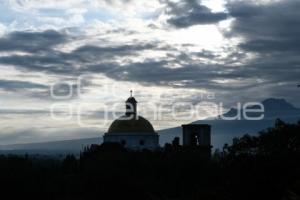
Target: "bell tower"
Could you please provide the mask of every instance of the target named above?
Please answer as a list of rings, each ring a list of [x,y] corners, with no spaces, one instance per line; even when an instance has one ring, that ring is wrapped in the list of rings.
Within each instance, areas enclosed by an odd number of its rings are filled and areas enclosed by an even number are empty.
[[[137,114],[137,103],[136,99],[132,96],[132,89],[130,92],[130,96],[126,101],[126,115],[129,116],[127,115],[132,115],[136,116]]]

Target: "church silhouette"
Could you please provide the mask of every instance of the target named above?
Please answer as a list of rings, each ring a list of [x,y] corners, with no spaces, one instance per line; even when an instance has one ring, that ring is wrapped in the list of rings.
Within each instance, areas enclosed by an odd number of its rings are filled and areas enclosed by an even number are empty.
[[[125,104],[126,110],[125,114],[113,121],[108,130],[103,137],[103,143],[119,143],[125,148],[133,150],[141,150],[145,149],[152,150],[160,150],[159,141],[159,135],[154,129],[152,125],[148,120],[141,116],[137,112],[137,103],[136,99],[132,95],[132,90],[130,97],[126,100]],[[203,149],[205,153],[209,156],[211,152],[211,126],[207,124],[186,124],[182,126],[182,142],[183,146],[198,147],[198,150]],[[177,137],[176,140],[180,140]]]

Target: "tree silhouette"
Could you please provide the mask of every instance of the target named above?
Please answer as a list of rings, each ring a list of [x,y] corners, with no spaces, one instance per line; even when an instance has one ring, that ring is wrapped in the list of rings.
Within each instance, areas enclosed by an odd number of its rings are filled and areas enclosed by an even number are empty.
[[[232,144],[226,144],[222,150],[216,150],[210,160],[201,156],[201,148],[181,146],[177,139],[158,151],[129,151],[119,144],[115,143],[109,143],[101,145],[94,145],[84,148],[78,159],[73,155],[68,155],[62,160],[53,158],[37,156],[22,156],[4,155],[0,156],[0,174],[1,180],[0,185],[2,196],[7,196],[11,198],[50,199],[146,199],[179,199],[189,200],[204,199],[230,199],[234,200],[247,199],[299,199],[300,183],[300,123],[290,124],[277,119],[275,126],[262,131],[256,135],[246,135],[234,139]]]

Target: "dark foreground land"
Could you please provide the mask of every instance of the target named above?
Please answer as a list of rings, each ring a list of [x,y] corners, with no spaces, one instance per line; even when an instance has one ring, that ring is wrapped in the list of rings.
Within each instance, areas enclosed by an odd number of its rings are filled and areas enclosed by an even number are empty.
[[[300,195],[300,124],[286,124],[278,119],[274,127],[261,132],[259,136],[255,137],[246,135],[241,138],[235,139],[232,146],[225,145],[223,150],[215,152],[210,160],[203,158],[196,147],[183,148],[175,143],[167,145],[162,151],[154,152],[128,152],[118,145],[94,146],[84,151],[78,159],[71,155],[62,160],[9,156],[0,156],[0,178],[1,184],[0,189],[2,197],[24,199],[102,199],[154,200],[159,199],[165,200],[178,199],[186,200],[193,199],[230,199],[234,200],[255,199],[299,199]]]

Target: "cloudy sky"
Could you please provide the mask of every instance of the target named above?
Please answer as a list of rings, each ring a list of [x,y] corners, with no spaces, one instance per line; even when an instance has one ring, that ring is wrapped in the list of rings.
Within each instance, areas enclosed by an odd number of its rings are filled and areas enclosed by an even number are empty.
[[[300,108],[300,91],[297,85],[300,81],[300,0],[158,0],[2,0],[0,6],[0,144],[44,141],[98,136],[111,124],[112,111],[123,112],[123,103],[132,88],[139,103],[139,111],[151,121],[156,129],[161,129],[175,126],[215,115],[214,103],[225,110],[235,106],[237,102],[260,101],[270,97],[284,98]],[[186,104],[201,105],[201,110],[197,110],[197,115],[188,118],[190,107]],[[176,116],[181,116],[181,120],[174,120],[170,114],[171,106],[178,103]],[[151,112],[158,109],[163,114],[157,118]],[[108,112],[108,120],[104,120]]]

